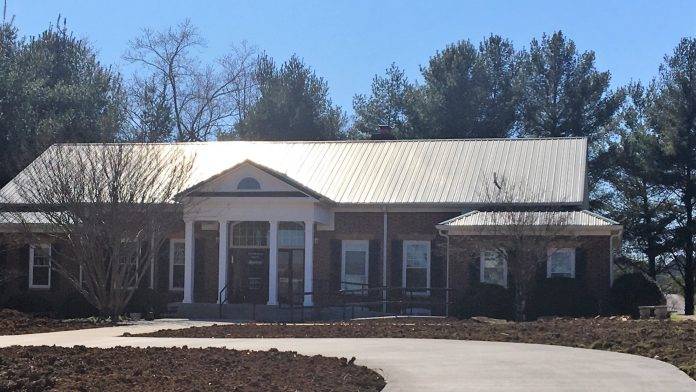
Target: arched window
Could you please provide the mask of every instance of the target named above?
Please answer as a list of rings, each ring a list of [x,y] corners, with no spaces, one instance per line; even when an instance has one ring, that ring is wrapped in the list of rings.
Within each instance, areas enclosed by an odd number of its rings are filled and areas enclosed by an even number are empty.
[[[237,186],[237,189],[242,190],[258,190],[261,188],[260,183],[254,178],[250,177],[246,177],[239,181],[239,182]]]

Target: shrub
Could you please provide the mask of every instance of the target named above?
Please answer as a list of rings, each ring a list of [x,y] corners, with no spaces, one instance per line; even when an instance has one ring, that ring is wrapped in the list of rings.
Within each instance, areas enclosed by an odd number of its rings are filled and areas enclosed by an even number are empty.
[[[666,303],[665,297],[655,282],[649,279],[641,273],[637,272],[623,275],[617,278],[612,285],[611,296],[612,309],[615,313],[622,314],[629,314],[635,318],[639,317],[638,306],[647,306],[662,305]]]
[[[161,314],[166,308],[166,298],[162,295],[151,289],[147,288],[138,288],[133,294],[129,303],[126,308],[125,312],[134,312],[143,313],[152,312],[156,315]]]
[[[468,318],[476,316],[482,316],[509,320],[514,318],[513,305],[513,298],[511,292],[506,288],[495,284],[475,283],[460,296],[456,301],[453,308],[453,314],[459,318]]]
[[[60,318],[85,318],[98,315],[98,310],[84,298],[84,296],[77,292],[70,293],[57,308],[57,313]]]
[[[579,317],[595,315],[599,313],[599,307],[597,301],[588,292],[581,279],[567,278],[544,278],[539,281],[532,295],[530,314],[537,317],[548,316],[573,317]]]
[[[42,315],[52,315],[55,310],[55,304],[42,293],[23,292],[10,297],[3,303],[2,307],[16,310],[20,312]]]

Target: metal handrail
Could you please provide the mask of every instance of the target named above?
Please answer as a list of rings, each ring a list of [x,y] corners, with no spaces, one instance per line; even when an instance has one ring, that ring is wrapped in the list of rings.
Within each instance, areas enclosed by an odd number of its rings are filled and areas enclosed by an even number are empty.
[[[229,295],[225,295],[224,301],[222,297],[223,292],[227,294],[226,290],[227,290],[228,287],[230,282],[227,282],[224,287],[220,290],[218,294],[219,314],[220,319],[224,318],[223,317],[223,305],[228,301],[229,297]]]

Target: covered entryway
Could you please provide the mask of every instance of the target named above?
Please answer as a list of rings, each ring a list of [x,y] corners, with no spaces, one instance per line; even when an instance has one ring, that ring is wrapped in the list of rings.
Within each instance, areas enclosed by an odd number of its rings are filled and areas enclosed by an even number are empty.
[[[194,296],[194,284],[215,285],[209,278],[195,278],[197,268],[201,268],[207,277],[217,266],[217,303],[240,303],[276,306],[282,304],[313,306],[314,273],[314,233],[316,224],[328,224],[330,215],[321,196],[303,188],[281,174],[254,163],[247,161],[186,191],[184,204],[185,246],[184,303],[198,302]],[[218,261],[199,257],[195,249],[195,221],[218,222]]]

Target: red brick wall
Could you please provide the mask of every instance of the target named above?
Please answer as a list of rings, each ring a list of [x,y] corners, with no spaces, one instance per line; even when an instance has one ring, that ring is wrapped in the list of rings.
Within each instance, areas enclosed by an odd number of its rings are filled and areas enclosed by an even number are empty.
[[[316,231],[314,279],[315,279],[316,301],[320,303],[331,293],[335,293],[339,288],[341,268],[340,240],[370,240],[370,271],[369,276],[370,286],[382,286],[383,256],[383,212],[336,212],[334,220],[334,231]],[[403,240],[424,240],[431,241],[431,287],[438,288],[445,287],[444,239],[439,235],[435,227],[438,223],[458,215],[454,212],[420,212],[416,213],[400,212],[387,212],[387,264],[388,286],[400,286],[402,259],[400,248]]]
[[[576,275],[583,279],[589,295],[598,300],[603,307],[607,305],[610,286],[609,260],[610,242],[610,236],[582,236],[565,239],[569,245],[576,248]],[[478,242],[476,237],[452,236],[450,240],[450,283],[452,288],[463,290],[469,287],[472,281],[479,281],[479,275],[471,276],[472,272],[479,272],[480,257],[478,245],[491,239],[490,237],[478,237],[482,239]],[[540,274],[546,276],[545,264],[540,266]]]

